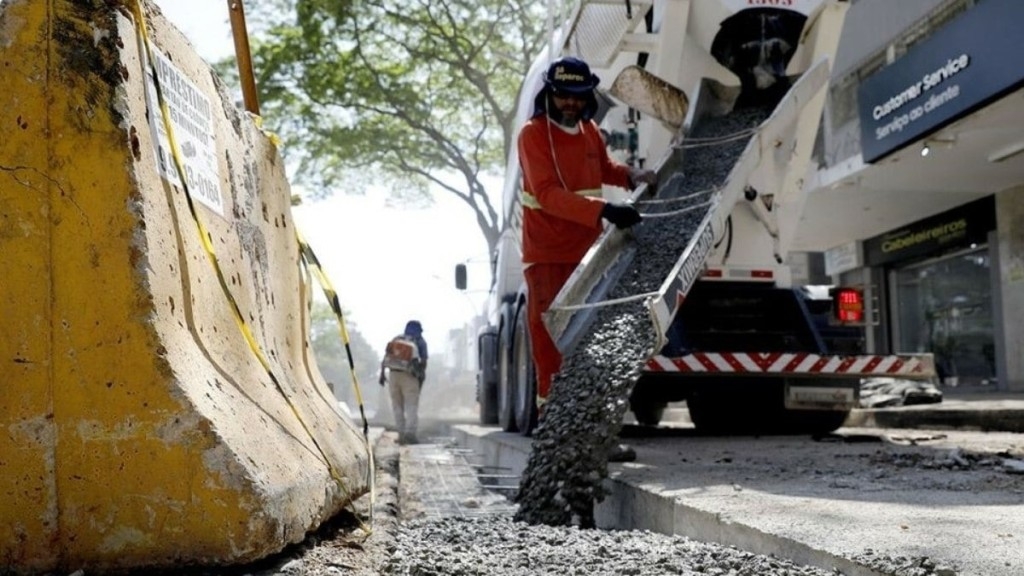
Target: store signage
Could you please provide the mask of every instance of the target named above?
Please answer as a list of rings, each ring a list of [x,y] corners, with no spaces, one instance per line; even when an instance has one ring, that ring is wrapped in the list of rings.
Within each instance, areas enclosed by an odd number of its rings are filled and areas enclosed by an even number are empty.
[[[825,274],[831,276],[861,267],[863,260],[861,254],[861,248],[858,242],[855,241],[831,248],[824,253],[825,265]]]
[[[858,89],[862,152],[865,162],[873,162],[1024,85],[1024,69],[1019,60],[1020,47],[1024,41],[1024,2],[1017,0],[989,0],[979,3],[923,42],[913,47],[902,57],[865,80]]]
[[[938,252],[986,242],[988,232],[995,228],[995,207],[993,197],[987,197],[932,217],[916,222],[897,230],[864,241],[865,264],[874,266],[896,261],[922,257]]]

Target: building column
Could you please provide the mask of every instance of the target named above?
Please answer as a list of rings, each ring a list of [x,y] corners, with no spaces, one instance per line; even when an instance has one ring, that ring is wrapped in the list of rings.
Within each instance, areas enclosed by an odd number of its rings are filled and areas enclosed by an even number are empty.
[[[997,353],[1001,347],[1002,354],[997,354],[997,376],[1002,390],[1024,392],[1024,187],[1018,187],[996,194],[998,259],[994,276],[997,281],[994,286],[997,308],[1001,310],[994,328],[996,332]]]

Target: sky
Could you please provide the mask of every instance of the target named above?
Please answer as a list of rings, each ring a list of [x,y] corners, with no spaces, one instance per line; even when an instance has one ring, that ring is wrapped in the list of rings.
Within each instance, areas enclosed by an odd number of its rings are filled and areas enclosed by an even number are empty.
[[[444,351],[448,329],[460,327],[482,308],[488,277],[486,244],[470,209],[447,193],[437,194],[436,206],[422,209],[389,207],[385,193],[370,192],[365,195],[337,195],[322,201],[305,201],[304,205],[293,208],[293,216],[300,231],[315,252],[347,313],[346,318],[380,353],[388,339],[401,332],[409,319],[419,319],[424,327],[424,335],[433,354]],[[227,3],[208,0],[154,0],[163,13],[191,42],[201,57],[211,62],[235,54]],[[469,261],[470,292],[466,293],[454,289],[454,269],[457,263]]]

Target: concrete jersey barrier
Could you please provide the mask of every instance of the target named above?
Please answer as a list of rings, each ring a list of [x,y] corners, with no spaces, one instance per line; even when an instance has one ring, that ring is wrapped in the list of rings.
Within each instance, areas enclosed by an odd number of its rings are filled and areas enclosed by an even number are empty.
[[[161,113],[151,97],[133,2],[5,0],[0,10],[0,314],[0,572],[27,573],[240,563],[262,558],[298,541],[368,490],[369,451],[358,427],[340,412],[311,355],[308,339],[310,289],[302,272],[283,160],[270,140],[234,103],[210,68],[152,5],[144,5],[147,27],[195,205],[242,318],[265,355],[266,367],[247,343],[205,249],[164,142],[158,148]]]

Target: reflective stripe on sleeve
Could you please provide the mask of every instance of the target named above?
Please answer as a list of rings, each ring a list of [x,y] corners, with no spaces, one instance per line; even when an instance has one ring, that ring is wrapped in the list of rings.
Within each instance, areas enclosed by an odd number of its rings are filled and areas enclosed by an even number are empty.
[[[525,191],[521,192],[521,202],[524,207],[535,209],[543,209],[540,203],[535,196]],[[585,197],[592,197],[601,198],[603,191],[599,188],[575,191],[575,194]]]

